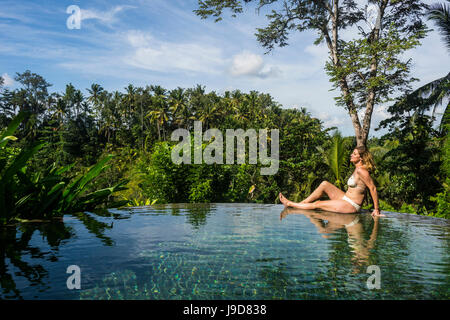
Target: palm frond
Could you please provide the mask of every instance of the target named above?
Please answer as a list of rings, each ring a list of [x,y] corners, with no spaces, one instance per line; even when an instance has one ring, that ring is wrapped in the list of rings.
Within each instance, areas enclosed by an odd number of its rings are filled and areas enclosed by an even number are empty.
[[[431,6],[428,15],[428,19],[433,21],[437,25],[439,32],[444,39],[444,43],[450,51],[450,6],[443,3],[436,3]]]

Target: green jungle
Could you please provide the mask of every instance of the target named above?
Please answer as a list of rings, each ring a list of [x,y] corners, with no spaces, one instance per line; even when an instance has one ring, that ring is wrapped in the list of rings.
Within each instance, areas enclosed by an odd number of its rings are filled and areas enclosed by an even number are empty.
[[[98,84],[92,84],[87,97],[70,83],[62,93],[48,93],[49,83],[39,75],[27,71],[16,76],[22,87],[13,91],[4,88],[1,95],[0,134],[0,217],[3,224],[25,220],[58,218],[66,214],[111,207],[149,205],[155,203],[214,202],[239,202],[276,203],[279,191],[290,195],[294,201],[300,201],[325,179],[344,189],[344,183],[353,170],[347,158],[356,145],[355,137],[344,137],[334,128],[324,129],[320,120],[314,118],[304,109],[283,109],[270,95],[253,91],[246,93],[238,91],[226,92],[221,96],[199,85],[195,88],[167,90],[156,85],[139,88],[129,85],[124,92],[107,92]],[[427,115],[423,107],[410,110],[393,109],[391,118],[382,123],[390,132],[379,138],[371,138],[367,143],[377,166],[374,176],[380,198],[380,209],[450,218],[450,165],[449,112],[447,107],[441,122],[436,128],[434,116]],[[171,131],[182,127],[192,132],[195,120],[202,121],[203,129],[218,128],[225,136],[225,130],[231,128],[278,129],[280,137],[279,154],[279,170],[275,175],[267,176],[260,175],[260,165],[240,164],[174,164],[171,159],[171,149],[179,142],[170,140]],[[366,195],[365,208],[371,208],[370,194]]]

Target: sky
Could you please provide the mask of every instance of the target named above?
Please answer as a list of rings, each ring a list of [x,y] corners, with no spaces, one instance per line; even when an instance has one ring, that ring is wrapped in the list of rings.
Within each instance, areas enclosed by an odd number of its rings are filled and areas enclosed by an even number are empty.
[[[118,90],[123,92],[128,83],[136,86],[159,85],[170,90],[178,87],[189,88],[199,84],[205,87],[207,92],[215,91],[219,94],[236,89],[246,92],[253,90],[269,94],[285,108],[306,108],[311,115],[322,120],[325,127],[336,126],[345,135],[355,135],[350,118],[344,109],[336,106],[333,97],[339,95],[339,91],[331,91],[333,85],[323,69],[329,53],[324,44],[316,47],[313,43],[318,35],[312,31],[290,34],[287,47],[277,48],[268,54],[256,39],[255,32],[267,24],[266,11],[256,12],[254,6],[245,6],[244,13],[233,19],[227,12],[223,20],[217,23],[212,19],[203,20],[192,11],[198,7],[197,0],[94,0],[84,1],[74,0],[20,1],[0,0],[0,74],[5,80],[5,85],[12,89],[19,87],[14,78],[16,74],[29,70],[42,76],[52,85],[50,92],[63,92],[67,83],[71,83],[85,94],[92,83],[98,83],[108,91]],[[437,32],[432,30],[419,48],[408,51],[405,57],[412,57],[412,75],[421,80],[413,84],[414,88],[446,75],[450,70],[450,56]],[[374,131],[380,121],[388,117],[387,105],[376,105],[373,116],[370,136],[381,134]],[[81,9],[80,29],[71,28],[70,18],[74,11],[68,9],[73,4]]]

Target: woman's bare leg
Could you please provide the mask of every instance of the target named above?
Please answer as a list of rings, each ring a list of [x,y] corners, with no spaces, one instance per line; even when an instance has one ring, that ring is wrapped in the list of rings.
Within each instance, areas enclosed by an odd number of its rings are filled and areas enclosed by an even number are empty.
[[[280,193],[279,197],[284,206],[287,206],[296,208],[309,210],[320,209],[328,211],[343,213],[355,213],[356,209],[350,204],[346,201],[341,199],[336,200],[316,201],[312,203],[297,203],[290,201],[286,198]]]
[[[319,186],[319,187],[314,190],[307,198],[300,202],[301,204],[310,203],[316,200],[320,199],[321,196],[325,193],[332,200],[342,199],[345,194],[344,192],[332,184],[327,181],[323,181]]]

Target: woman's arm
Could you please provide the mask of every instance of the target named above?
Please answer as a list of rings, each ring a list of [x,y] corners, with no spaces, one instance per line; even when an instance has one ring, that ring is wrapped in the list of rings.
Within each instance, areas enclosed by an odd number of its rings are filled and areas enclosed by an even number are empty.
[[[373,219],[374,221],[373,229],[370,237],[368,241],[367,240],[367,244],[366,248],[369,250],[371,250],[374,246],[377,236],[378,231],[378,227],[379,215],[374,215]]]
[[[375,185],[368,171],[364,169],[360,168],[359,168],[355,171],[368,188],[369,190],[374,203],[374,209],[372,213],[373,216],[385,216],[380,213],[378,197],[377,190]]]

